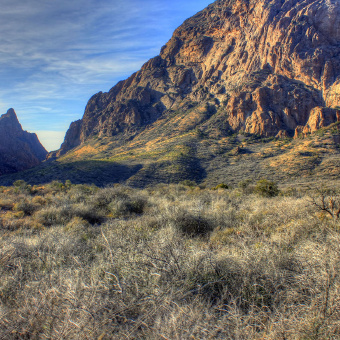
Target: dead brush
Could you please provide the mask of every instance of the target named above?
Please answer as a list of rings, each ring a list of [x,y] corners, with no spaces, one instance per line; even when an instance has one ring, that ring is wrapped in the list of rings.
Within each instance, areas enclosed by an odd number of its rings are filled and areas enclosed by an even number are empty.
[[[309,199],[310,202],[314,207],[317,211],[327,214],[334,219],[339,219],[340,215],[340,196],[337,191],[333,189],[323,188],[324,189],[317,188],[313,192]]]

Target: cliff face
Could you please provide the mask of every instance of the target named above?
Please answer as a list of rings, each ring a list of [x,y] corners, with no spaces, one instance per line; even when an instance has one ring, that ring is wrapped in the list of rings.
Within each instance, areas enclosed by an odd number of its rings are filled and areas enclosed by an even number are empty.
[[[120,82],[107,93],[98,93],[89,100],[82,120],[72,124],[59,154],[63,154],[94,136],[111,136],[121,133],[135,133],[139,128],[153,123],[161,117],[203,102],[209,107],[209,111],[219,115],[218,121],[226,133],[230,131],[240,131],[267,136],[291,136],[298,131],[310,132],[327,124],[334,122],[339,118],[340,96],[340,7],[336,0],[219,0],[183,23],[174,33],[172,38],[162,49],[160,55],[148,61],[141,69],[126,80]]]
[[[25,131],[24,132],[13,109],[9,109],[6,114],[3,114],[0,118],[0,175],[24,170],[35,166],[41,163],[46,158],[47,152],[40,143],[36,134]]]

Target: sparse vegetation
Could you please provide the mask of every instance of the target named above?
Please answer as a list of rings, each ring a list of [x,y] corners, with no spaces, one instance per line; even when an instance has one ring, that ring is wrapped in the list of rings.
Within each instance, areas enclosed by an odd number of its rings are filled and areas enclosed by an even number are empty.
[[[306,195],[267,195],[268,181],[262,182],[266,195],[248,192],[252,181],[243,181],[238,188],[226,190],[203,190],[196,186],[176,185],[160,185],[149,189],[139,190],[119,185],[102,189],[92,186],[55,183],[20,191],[17,186],[0,188],[0,339],[248,339],[336,339],[340,337],[339,323],[340,263],[340,219],[334,218],[327,212],[323,214],[314,203],[322,201],[318,192],[313,203],[310,190]],[[24,182],[18,187],[27,187]]]

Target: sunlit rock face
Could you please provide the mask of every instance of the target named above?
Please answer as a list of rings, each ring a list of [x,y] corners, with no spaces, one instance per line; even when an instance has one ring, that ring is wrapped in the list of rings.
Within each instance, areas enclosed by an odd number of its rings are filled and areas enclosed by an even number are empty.
[[[148,61],[141,69],[126,80],[120,82],[107,93],[98,93],[89,100],[82,120],[72,124],[59,153],[64,153],[95,135],[108,136],[135,131],[154,122],[162,116],[178,111],[197,103],[207,102],[223,119],[224,129],[268,136],[293,136],[296,129],[307,126],[305,130],[312,131],[337,120],[336,110],[340,103],[340,7],[337,0],[219,0],[183,23],[174,33],[169,42],[162,48],[160,55]],[[317,115],[327,117],[314,123]]]
[[[15,112],[13,109],[9,109],[6,114],[3,114],[0,118],[0,175],[20,171],[33,167],[41,163],[46,158],[47,152],[38,139],[37,135],[23,130],[18,120]]]

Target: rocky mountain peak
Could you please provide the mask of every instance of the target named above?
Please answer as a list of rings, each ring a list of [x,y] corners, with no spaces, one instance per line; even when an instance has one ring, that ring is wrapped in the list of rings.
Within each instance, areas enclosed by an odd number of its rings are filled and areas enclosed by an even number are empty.
[[[299,131],[311,132],[327,123],[337,121],[339,114],[337,110],[340,104],[340,8],[336,0],[218,0],[185,22],[176,30],[168,43],[162,48],[160,55],[148,61],[141,69],[126,80],[120,82],[107,93],[98,93],[89,100],[82,120],[72,124],[59,155],[95,136],[114,136],[118,134],[133,135],[142,129],[175,112],[185,112],[202,102],[208,108],[205,120],[199,120],[199,128],[207,133],[214,127],[223,134],[240,131],[265,136],[292,136]]]
[[[20,122],[18,121],[16,113],[13,108],[9,108],[11,109],[8,109],[7,113],[2,115],[0,118],[1,119],[8,118],[14,120],[18,123]]]
[[[0,175],[27,169],[37,165],[46,158],[47,152],[40,142],[36,134],[27,132],[23,130],[21,125],[13,108],[10,108],[5,115],[4,113],[0,118]]]
[[[0,128],[2,128],[2,133],[7,133],[5,134],[13,133],[13,131],[20,131],[23,129],[22,128],[19,122],[16,114],[14,110],[12,108],[8,110],[7,113],[0,116]]]

